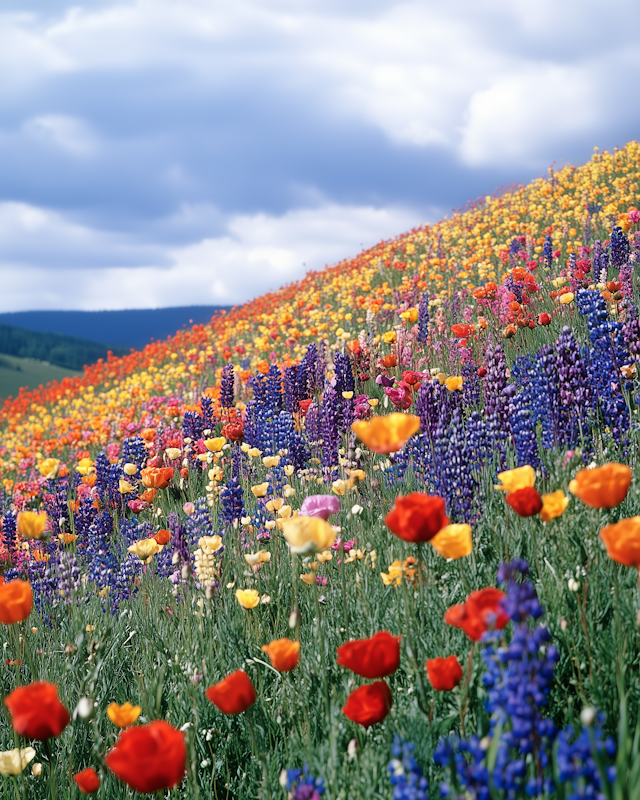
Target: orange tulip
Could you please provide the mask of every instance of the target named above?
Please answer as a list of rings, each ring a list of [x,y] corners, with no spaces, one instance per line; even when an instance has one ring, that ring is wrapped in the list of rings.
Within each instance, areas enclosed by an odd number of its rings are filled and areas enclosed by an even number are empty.
[[[298,665],[299,659],[300,643],[286,638],[271,641],[269,645],[263,645],[261,650],[267,653],[271,661],[273,667],[280,672],[286,672],[292,670]]]
[[[640,515],[630,518],[624,519],[615,524],[607,526],[601,530],[599,534],[606,547],[609,557],[613,560],[626,566],[640,568]]]
[[[33,596],[31,586],[29,582],[18,580],[14,580],[0,585],[0,622],[9,625],[25,620],[30,615],[33,603]]]
[[[150,467],[142,470],[141,474],[142,478],[142,482],[145,487],[151,489],[160,489],[165,488],[169,485],[174,473],[173,469],[169,467],[163,468]]]
[[[627,465],[611,462],[598,468],[580,470],[569,485],[569,490],[588,506],[595,508],[613,508],[620,504],[625,498],[628,492],[632,478],[632,471]]]
[[[357,421],[352,424],[352,429],[358,438],[370,449],[377,453],[388,453],[395,452],[401,449],[409,438],[420,429],[420,420],[418,416],[401,413],[393,413],[383,417],[375,417],[368,421]]]

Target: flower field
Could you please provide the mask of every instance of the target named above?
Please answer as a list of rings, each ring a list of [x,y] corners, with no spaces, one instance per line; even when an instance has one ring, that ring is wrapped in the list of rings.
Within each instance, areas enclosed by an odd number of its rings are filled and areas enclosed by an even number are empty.
[[[479,201],[439,223],[417,229],[143,350],[97,363],[78,376],[9,398],[0,410],[2,691],[5,711],[0,728],[1,797],[130,798],[144,793],[170,798],[319,800],[582,798],[640,798],[640,488],[637,478],[640,339],[637,268],[640,258],[640,147],[634,141],[621,150],[594,154],[590,162]]]

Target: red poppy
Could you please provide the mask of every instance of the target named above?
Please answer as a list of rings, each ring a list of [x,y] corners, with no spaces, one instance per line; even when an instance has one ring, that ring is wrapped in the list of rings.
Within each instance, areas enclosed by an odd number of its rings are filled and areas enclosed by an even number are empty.
[[[517,490],[507,495],[506,501],[516,512],[520,517],[528,517],[537,515],[542,509],[543,502],[541,497],[537,490],[533,487],[529,486]]]
[[[158,720],[148,724],[128,728],[121,733],[113,748],[106,754],[105,761],[108,768],[121,780],[134,790],[143,793],[151,793],[174,788],[184,778],[187,752],[183,733],[163,720]]]
[[[345,667],[363,677],[371,679],[382,678],[392,674],[397,670],[400,662],[400,636],[394,637],[387,631],[379,631],[372,638],[350,641],[337,648],[338,657],[337,661],[338,665]]]
[[[58,692],[56,684],[45,682],[37,682],[17,688],[3,700],[9,710],[11,717],[11,723],[16,733],[30,739],[43,740],[60,735],[70,721],[69,713],[58,697]]]
[[[94,768],[90,767],[75,775],[74,774],[74,779],[80,790],[84,794],[94,794],[100,787],[100,780]]]
[[[299,403],[300,408],[303,415],[306,415],[313,401],[312,399],[303,399],[305,400],[300,400]]]
[[[210,687],[206,691],[207,698],[220,710],[226,714],[238,714],[247,710],[256,700],[256,692],[248,675],[242,670],[237,670],[218,683]]]
[[[222,427],[221,435],[232,441],[239,441],[243,439],[244,435],[244,427],[241,420],[238,420],[229,422]]]
[[[501,591],[493,587],[489,587],[484,589],[472,592],[467,598],[464,604],[458,604],[450,607],[445,614],[444,619],[446,623],[463,630],[472,641],[478,641],[487,630],[502,630],[510,620],[509,615],[501,608],[501,601],[506,595]]]
[[[451,330],[455,337],[460,339],[464,339],[470,336],[475,330],[474,326],[467,324],[455,324],[451,326]]]
[[[359,687],[350,694],[342,711],[348,719],[367,728],[382,721],[388,714],[391,709],[393,702],[392,694],[386,682],[381,680]]]
[[[451,522],[445,512],[445,500],[438,496],[431,496],[418,492],[413,492],[404,497],[400,496],[396,498],[395,506],[385,518],[385,523],[392,533],[404,540],[416,543],[429,541],[443,528]]]
[[[538,315],[538,324],[541,325],[549,325],[551,321],[551,315],[543,312]]]
[[[452,655],[445,658],[441,657],[427,660],[426,665],[429,680],[433,688],[437,691],[451,691],[454,687],[458,685],[463,676],[463,672],[456,656]]]
[[[403,372],[402,379],[404,382],[408,384],[415,390],[418,388],[423,380],[423,376],[421,374],[414,371],[407,371],[409,370]]]

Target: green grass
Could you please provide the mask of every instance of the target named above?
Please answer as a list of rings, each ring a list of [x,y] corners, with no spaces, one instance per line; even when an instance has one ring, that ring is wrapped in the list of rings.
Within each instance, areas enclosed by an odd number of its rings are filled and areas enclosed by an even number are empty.
[[[0,353],[0,398],[4,399],[10,396],[16,397],[21,387],[36,388],[40,385],[44,385],[54,380],[58,381],[65,377],[72,377],[81,373],[80,372],[52,365],[46,362],[28,358],[20,358]]]

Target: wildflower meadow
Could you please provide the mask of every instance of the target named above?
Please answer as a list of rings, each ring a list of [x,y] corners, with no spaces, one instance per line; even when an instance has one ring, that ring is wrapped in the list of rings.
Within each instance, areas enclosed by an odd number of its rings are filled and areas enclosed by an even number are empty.
[[[640,796],[640,486],[638,479],[640,323],[638,312],[640,146],[634,142],[612,153],[595,151],[591,162],[479,200],[434,226],[424,226],[158,343],[87,367],[82,375],[7,399],[0,410],[2,696],[0,791],[2,798],[131,798],[146,794],[164,798],[292,800],[513,800],[527,798],[635,800]]]

